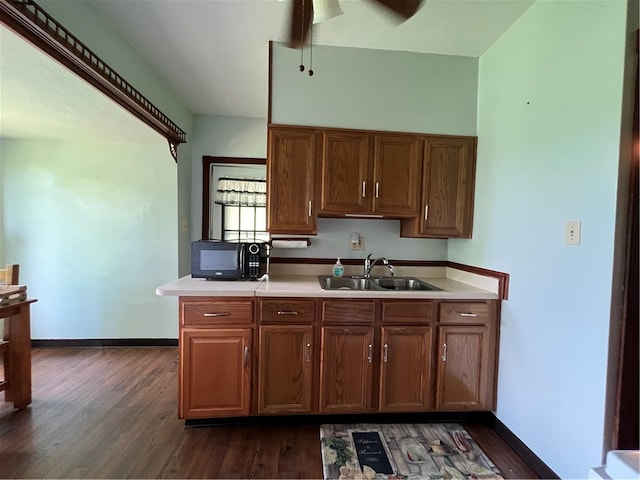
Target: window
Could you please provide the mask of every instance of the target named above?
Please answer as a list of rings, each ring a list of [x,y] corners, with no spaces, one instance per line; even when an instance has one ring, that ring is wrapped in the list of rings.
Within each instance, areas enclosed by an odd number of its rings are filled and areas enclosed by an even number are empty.
[[[231,241],[269,241],[269,235],[266,228],[266,180],[262,178],[242,177],[221,177],[218,181],[215,202],[221,206],[221,224],[222,240]]]

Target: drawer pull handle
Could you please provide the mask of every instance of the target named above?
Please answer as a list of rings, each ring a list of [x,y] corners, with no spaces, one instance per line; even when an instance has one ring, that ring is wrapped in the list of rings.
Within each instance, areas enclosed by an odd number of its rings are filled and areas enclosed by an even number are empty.
[[[244,368],[247,368],[248,366],[248,358],[249,348],[250,347],[246,346],[244,348]]]
[[[379,182],[376,182],[375,187],[375,197],[376,199],[379,198]]]
[[[298,312],[294,310],[290,311],[279,311],[278,310],[277,315],[298,315]]]
[[[424,220],[427,221],[428,219],[428,205],[425,205],[424,214]]]
[[[368,347],[368,354],[367,358],[369,363],[372,363],[372,358],[373,348],[372,344],[369,344]]]
[[[311,353],[310,355],[311,349],[311,344],[307,342],[305,352],[305,357],[306,363],[311,363]]]
[[[383,362],[386,363],[388,362],[388,345],[386,342],[383,347]]]
[[[447,344],[445,343],[442,344],[443,352],[443,353],[441,357],[442,362],[446,362],[447,360]]]
[[[362,197],[364,198],[366,195],[366,183],[364,180],[362,183]]]
[[[308,216],[311,217],[312,215],[312,202],[310,199],[308,202]]]
[[[460,316],[465,317],[476,317],[479,315],[475,313],[460,313]]]
[[[220,317],[232,315],[228,312],[221,312],[219,313],[204,313],[204,317]]]

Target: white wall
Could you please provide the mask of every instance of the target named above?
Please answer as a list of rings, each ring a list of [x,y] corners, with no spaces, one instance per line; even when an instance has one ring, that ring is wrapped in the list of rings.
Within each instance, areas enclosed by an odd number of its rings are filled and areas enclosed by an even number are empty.
[[[546,1],[536,2],[480,60],[478,112],[478,152],[476,186],[474,238],[470,241],[449,241],[449,260],[510,272],[510,298],[502,305],[497,417],[563,478],[585,478],[589,467],[601,464],[615,215],[619,153],[626,1]],[[582,245],[566,246],[564,240],[564,223],[568,220],[582,221]]]
[[[0,194],[3,220],[2,263],[20,263],[20,283],[27,285],[30,297],[39,299],[32,307],[32,339],[134,338],[177,338],[177,317],[176,298],[156,297],[155,288],[176,278],[177,240],[175,222],[177,211],[177,171],[164,140],[160,136],[156,145],[115,144],[3,139],[0,144]]]

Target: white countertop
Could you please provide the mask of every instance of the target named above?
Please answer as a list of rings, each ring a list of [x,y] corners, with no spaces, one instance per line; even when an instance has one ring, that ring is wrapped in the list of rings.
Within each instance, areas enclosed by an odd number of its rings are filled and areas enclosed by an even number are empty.
[[[160,286],[156,288],[156,294],[162,296],[247,296],[251,297],[255,296],[255,291],[261,281],[231,281],[209,280],[201,278],[193,278],[189,275]]]
[[[315,297],[338,298],[366,298],[449,299],[498,299],[497,293],[444,277],[431,277],[422,279],[443,291],[395,291],[391,292],[347,290],[322,290],[316,275],[269,275],[258,281],[222,281],[216,280],[194,279],[189,275],[156,288],[157,295],[168,296],[246,296],[275,297]]]

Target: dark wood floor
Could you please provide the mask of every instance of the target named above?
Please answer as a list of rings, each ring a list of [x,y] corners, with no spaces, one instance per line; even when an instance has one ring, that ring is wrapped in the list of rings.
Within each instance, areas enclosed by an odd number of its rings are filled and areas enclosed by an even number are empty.
[[[177,416],[177,347],[142,347],[137,348],[37,348],[33,350],[33,402],[29,408],[16,412],[9,403],[0,402],[0,478],[322,478],[318,424],[298,424],[296,418],[279,425],[243,425],[188,428]],[[489,427],[480,425],[464,425],[506,478],[538,478]]]

